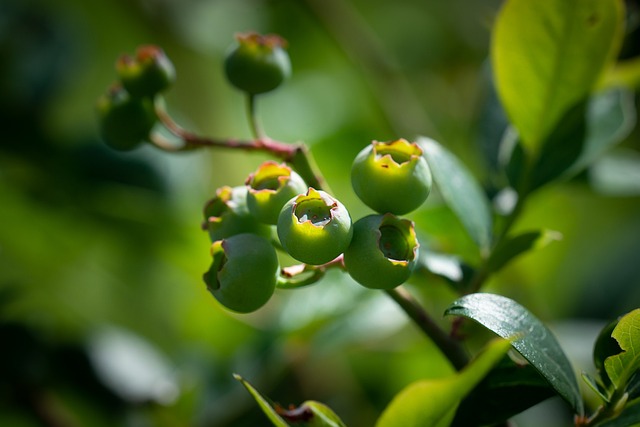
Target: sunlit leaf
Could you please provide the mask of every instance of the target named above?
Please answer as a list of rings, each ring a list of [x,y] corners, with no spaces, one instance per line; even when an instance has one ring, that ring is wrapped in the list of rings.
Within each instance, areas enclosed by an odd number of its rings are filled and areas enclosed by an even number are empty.
[[[254,398],[262,410],[275,427],[288,427],[291,425],[303,425],[307,427],[346,427],[345,425],[332,409],[320,402],[309,400],[297,407],[289,409],[285,409],[273,404],[269,399],[265,397],[259,392],[247,381],[235,373],[234,378],[242,383],[243,385]]]
[[[276,411],[270,402],[264,397],[247,381],[239,375],[234,374],[234,378],[242,383],[242,384],[249,392],[254,398],[264,413],[272,423],[276,427],[289,427],[289,425]]]
[[[308,422],[308,427],[345,427],[345,425],[342,421],[331,408],[324,404],[316,401],[306,401],[301,406],[301,408],[307,408],[313,414],[311,418]]]
[[[469,234],[478,246],[482,249],[488,248],[491,242],[492,230],[492,218],[488,200],[480,185],[462,162],[454,155],[437,142],[429,138],[421,137],[416,141],[424,151],[424,155],[431,169],[433,178],[437,185],[443,198],[447,204],[455,213]]]
[[[640,57],[634,57],[634,58],[618,62],[605,76],[605,78],[602,84],[603,87],[618,86],[625,86],[631,88],[640,88]]]
[[[612,336],[616,340],[623,351],[619,354],[608,357],[605,361],[605,369],[611,381],[617,390],[625,387],[632,376],[640,370],[640,309],[637,309],[622,317],[613,331]]]
[[[538,231],[526,232],[503,240],[492,252],[487,264],[490,271],[494,272],[499,270],[516,257],[528,251],[535,249],[543,248],[551,242],[560,239],[561,235],[557,232],[549,230],[540,230]]]
[[[565,354],[549,329],[525,308],[511,299],[498,295],[483,293],[478,293],[465,296],[453,302],[444,314],[468,317],[476,321],[503,338],[512,338],[512,346],[533,366],[544,376],[552,387],[571,405],[578,414],[583,414],[584,410],[583,402],[574,372]]]
[[[495,340],[468,366],[461,372],[453,376],[445,378],[432,380],[423,380],[412,383],[396,395],[384,411],[376,424],[376,427],[448,427],[455,415],[455,411],[463,397],[469,393],[504,355],[509,347],[509,342],[504,340]]]
[[[518,130],[528,152],[537,153],[546,137],[570,107],[586,97],[596,83],[604,68],[609,64],[619,45],[622,26],[622,2],[618,0],[549,0],[545,1],[511,0],[505,3],[495,23],[491,51],[491,55],[497,89],[508,116]]]

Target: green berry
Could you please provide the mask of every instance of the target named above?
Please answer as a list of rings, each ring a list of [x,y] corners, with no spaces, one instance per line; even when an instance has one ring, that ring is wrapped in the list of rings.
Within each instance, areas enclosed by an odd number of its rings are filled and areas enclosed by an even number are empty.
[[[352,166],[351,179],[354,191],[365,204],[377,212],[384,213],[404,214],[412,211],[419,207],[426,199],[430,192],[432,184],[432,176],[427,163],[423,156],[422,150],[416,143],[410,143],[404,139],[399,139],[391,142],[382,142],[374,141],[357,155]]]
[[[256,220],[250,213],[247,207],[246,201],[247,197],[247,190],[246,186],[237,186],[235,187],[223,186],[216,191],[216,196],[206,203],[204,209],[204,221],[202,225],[203,230],[208,231],[212,242],[226,238],[237,234],[246,233],[251,233],[263,236],[269,238],[271,235],[271,227]]]
[[[370,215],[360,219],[355,223],[353,237],[350,245],[344,254],[345,267],[352,278],[365,287],[376,289],[391,289],[405,282],[410,276],[417,259],[419,246],[413,223],[409,220],[401,219],[392,214],[388,213],[384,215]]]
[[[209,291],[220,303],[230,310],[241,313],[248,313],[256,310],[265,305],[273,295],[279,270],[278,259],[274,248],[269,241],[262,237],[252,234],[240,234],[214,242],[211,247],[212,263],[209,269],[203,277]]]
[[[116,70],[121,81],[126,90],[134,97],[153,97],[157,94],[169,88],[176,78],[174,66],[161,48],[151,45],[138,47],[135,58],[125,55],[121,56],[116,63]]]
[[[248,189],[247,198],[247,205],[250,212],[260,221],[269,224],[277,224],[279,214],[286,202],[295,196],[306,191],[308,187],[302,178],[286,164],[279,164],[273,161],[266,161],[253,173],[249,176],[245,183]]]
[[[157,119],[152,102],[148,99],[134,98],[119,85],[114,85],[102,96],[98,99],[97,106],[101,136],[106,144],[115,149],[124,151],[133,149],[149,138],[150,133]]]
[[[314,265],[319,265],[329,262],[344,252],[350,243],[353,231],[350,215],[344,205],[324,191],[309,188],[306,194],[301,194],[291,199],[283,208],[278,219],[277,230],[278,236],[283,247],[291,256],[301,262]]]
[[[285,49],[287,41],[276,35],[260,35],[256,33],[247,33],[236,36],[237,44],[233,46],[225,58],[224,67],[225,73],[230,83],[237,88],[252,95],[268,92],[276,88],[291,75],[291,66],[289,57]]]

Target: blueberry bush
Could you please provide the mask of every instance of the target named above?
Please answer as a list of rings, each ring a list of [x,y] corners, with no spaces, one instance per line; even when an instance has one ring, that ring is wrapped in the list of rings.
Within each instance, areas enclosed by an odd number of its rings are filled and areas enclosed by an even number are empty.
[[[0,55],[6,100],[1,103],[7,143],[0,147],[0,335],[0,425],[41,426],[313,426],[317,427],[508,426],[640,427],[640,302],[638,266],[640,171],[637,104],[640,85],[640,6],[636,0],[532,0],[425,2],[310,0],[207,2],[136,1],[87,3],[74,0],[37,12],[36,1],[9,0],[0,10]],[[91,19],[84,30],[103,37],[66,37],[76,18]],[[86,140],[76,140],[85,118],[93,127]],[[83,79],[82,66],[96,73]]]
[[[134,139],[168,151],[226,148],[262,152],[283,163],[267,160],[239,186],[224,188],[205,206],[203,228],[211,233],[213,263],[204,276],[207,287],[223,308],[240,313],[254,312],[268,303],[274,292],[323,285],[328,270],[339,270],[367,289],[385,292],[436,346],[457,372],[442,378],[417,380],[407,385],[392,398],[375,423],[379,427],[506,425],[510,418],[554,394],[561,396],[571,410],[575,426],[628,426],[640,422],[640,309],[623,314],[600,334],[592,353],[597,374],[577,378],[569,360],[553,333],[522,304],[511,298],[483,290],[489,279],[519,256],[550,243],[549,231],[514,232],[513,228],[535,193],[590,166],[606,150],[626,137],[632,126],[624,117],[630,93],[613,74],[624,32],[623,5],[619,0],[551,1],[510,0],[503,5],[494,23],[489,67],[502,120],[493,120],[496,156],[494,187],[489,190],[444,143],[430,136],[398,135],[395,140],[364,142],[350,169],[351,186],[360,201],[376,213],[353,218],[347,206],[334,197],[309,148],[302,143],[287,143],[271,139],[261,126],[257,106],[264,93],[274,91],[291,76],[291,64],[284,39],[278,35],[240,34],[224,60],[225,78],[246,97],[248,121],[254,137],[246,141],[208,138],[183,130],[167,112],[160,93],[174,78],[174,69],[159,48],[141,47],[136,58],[118,60],[119,81],[99,103],[104,140],[116,149],[131,149]],[[432,185],[476,245],[474,262],[465,263],[455,250],[444,254],[422,241],[430,236],[410,219],[432,193]],[[274,426],[345,426],[339,415],[322,402],[310,401],[287,408],[271,402],[238,373],[234,374],[241,381]],[[445,276],[458,294],[443,313],[452,319],[450,332],[441,327],[404,285],[429,286],[430,276]],[[472,353],[464,343],[471,338],[460,330],[472,320],[498,336]],[[578,381],[584,381],[601,400],[593,410],[586,407]],[[449,278],[429,260],[446,254],[447,267],[465,274]],[[167,138],[151,127],[147,105],[154,103],[157,125],[172,134]]]

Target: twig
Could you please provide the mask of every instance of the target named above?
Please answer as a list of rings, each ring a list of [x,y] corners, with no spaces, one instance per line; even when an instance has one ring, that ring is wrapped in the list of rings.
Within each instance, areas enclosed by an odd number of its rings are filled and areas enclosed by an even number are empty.
[[[385,291],[407,314],[414,322],[436,345],[449,360],[456,370],[461,370],[468,364],[469,358],[466,352],[459,342],[452,338],[440,327],[407,291],[402,288],[395,288],[395,289]]]

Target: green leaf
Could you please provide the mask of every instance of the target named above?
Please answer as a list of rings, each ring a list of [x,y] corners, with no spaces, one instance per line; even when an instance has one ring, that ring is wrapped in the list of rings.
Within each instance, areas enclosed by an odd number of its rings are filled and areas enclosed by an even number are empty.
[[[376,427],[445,427],[449,426],[455,414],[456,409],[463,397],[469,393],[504,355],[509,348],[509,342],[504,340],[493,340],[474,361],[458,374],[446,378],[431,380],[423,380],[412,383],[395,396],[376,423]]]
[[[604,402],[609,403],[611,397],[607,391],[602,385],[598,383],[596,379],[584,372],[582,374],[582,378],[584,381]]]
[[[605,361],[605,369],[611,381],[616,389],[624,389],[631,378],[640,368],[640,309],[637,309],[622,317],[613,331],[612,336],[616,340],[623,351],[619,354],[608,357]]]
[[[240,376],[241,375],[234,374],[234,378],[242,383],[242,384],[249,392],[254,398],[262,410],[275,427],[290,427],[288,423],[277,413],[272,404],[268,399],[264,397],[247,381]]]
[[[560,123],[546,140],[535,167],[532,187],[537,188],[557,178],[569,178],[576,175],[599,159],[605,151],[626,138],[635,126],[636,118],[634,100],[634,94],[627,90],[617,88],[592,96],[587,102],[581,102],[569,110]]]
[[[631,88],[640,88],[640,57],[636,56],[635,57],[616,63],[614,67],[607,73],[603,82],[603,87],[619,86],[623,86]]]
[[[593,359],[595,367],[603,385],[607,388],[612,384],[605,370],[605,360],[609,357],[618,354],[622,351],[618,343],[612,336],[613,331],[617,325],[620,319],[618,318],[605,326],[600,332],[595,342],[593,352]]]
[[[587,135],[586,113],[587,109],[587,101],[585,98],[567,110],[558,124],[545,139],[539,152],[532,172],[531,183],[531,191],[540,187],[562,176],[578,159],[583,150]]]
[[[489,271],[494,272],[498,271],[515,258],[520,255],[530,250],[544,247],[553,241],[561,239],[561,235],[557,232],[549,230],[536,231],[526,232],[504,240],[493,250],[487,264]]]
[[[588,104],[586,112],[586,138],[582,146],[582,152],[576,161],[564,175],[569,176],[575,175],[591,165],[595,161],[601,157],[604,152],[627,137],[633,129],[636,123],[636,109],[634,101],[634,92],[620,88],[615,88],[604,92],[599,93],[591,98]]]
[[[511,338],[513,347],[533,366],[544,376],[552,387],[570,404],[579,415],[583,415],[584,407],[577,381],[570,363],[551,331],[525,308],[511,299],[498,295],[483,293],[478,293],[465,296],[453,302],[445,312],[446,315],[455,315],[468,317],[476,321],[503,338]]]
[[[628,384],[626,391],[627,392],[629,396],[629,400],[632,400],[638,397],[640,397],[640,372],[638,372],[631,378]]]
[[[424,155],[430,167],[434,179],[444,200],[461,222],[468,233],[481,250],[487,250],[491,244],[492,232],[492,218],[489,203],[486,196],[478,182],[458,158],[434,140],[424,137],[419,137],[417,142],[424,151]]]
[[[517,364],[509,357],[505,357],[476,387],[462,402],[458,409],[452,425],[454,427],[465,427],[479,425],[493,425],[502,423],[513,416],[535,405],[548,398],[556,396],[556,392],[542,376],[529,364]]]
[[[274,426],[279,427],[301,426],[310,427],[346,427],[339,417],[327,406],[319,402],[310,400],[305,402],[298,407],[293,409],[284,409],[275,405],[267,398],[263,396],[247,381],[243,379],[240,375],[234,374],[234,378],[242,383],[253,397]],[[285,419],[290,421],[292,424],[287,423]]]
[[[547,0],[543,1],[511,0],[505,3],[497,18],[492,39],[491,54],[497,89],[508,116],[517,129],[528,152],[535,153],[539,151],[544,140],[568,109],[587,96],[596,83],[602,72],[615,56],[622,35],[623,9],[621,0]]]
[[[327,406],[322,403],[315,401],[306,401],[301,406],[301,408],[308,408],[314,416],[308,421],[308,427],[346,427],[340,418]]]
[[[632,92],[618,88],[594,95],[587,103],[582,102],[570,109],[563,117],[558,125],[545,140],[533,169],[530,185],[530,192],[556,179],[568,179],[590,166],[600,158],[604,152],[627,137],[636,124],[636,111]],[[516,143],[511,153],[507,170],[511,185],[517,188],[521,180],[526,156],[520,143]],[[625,182],[636,182],[627,178]],[[626,168],[633,171],[633,166]]]
[[[628,403],[619,415],[615,418],[596,424],[596,427],[637,427],[640,423],[640,399],[633,401]]]

